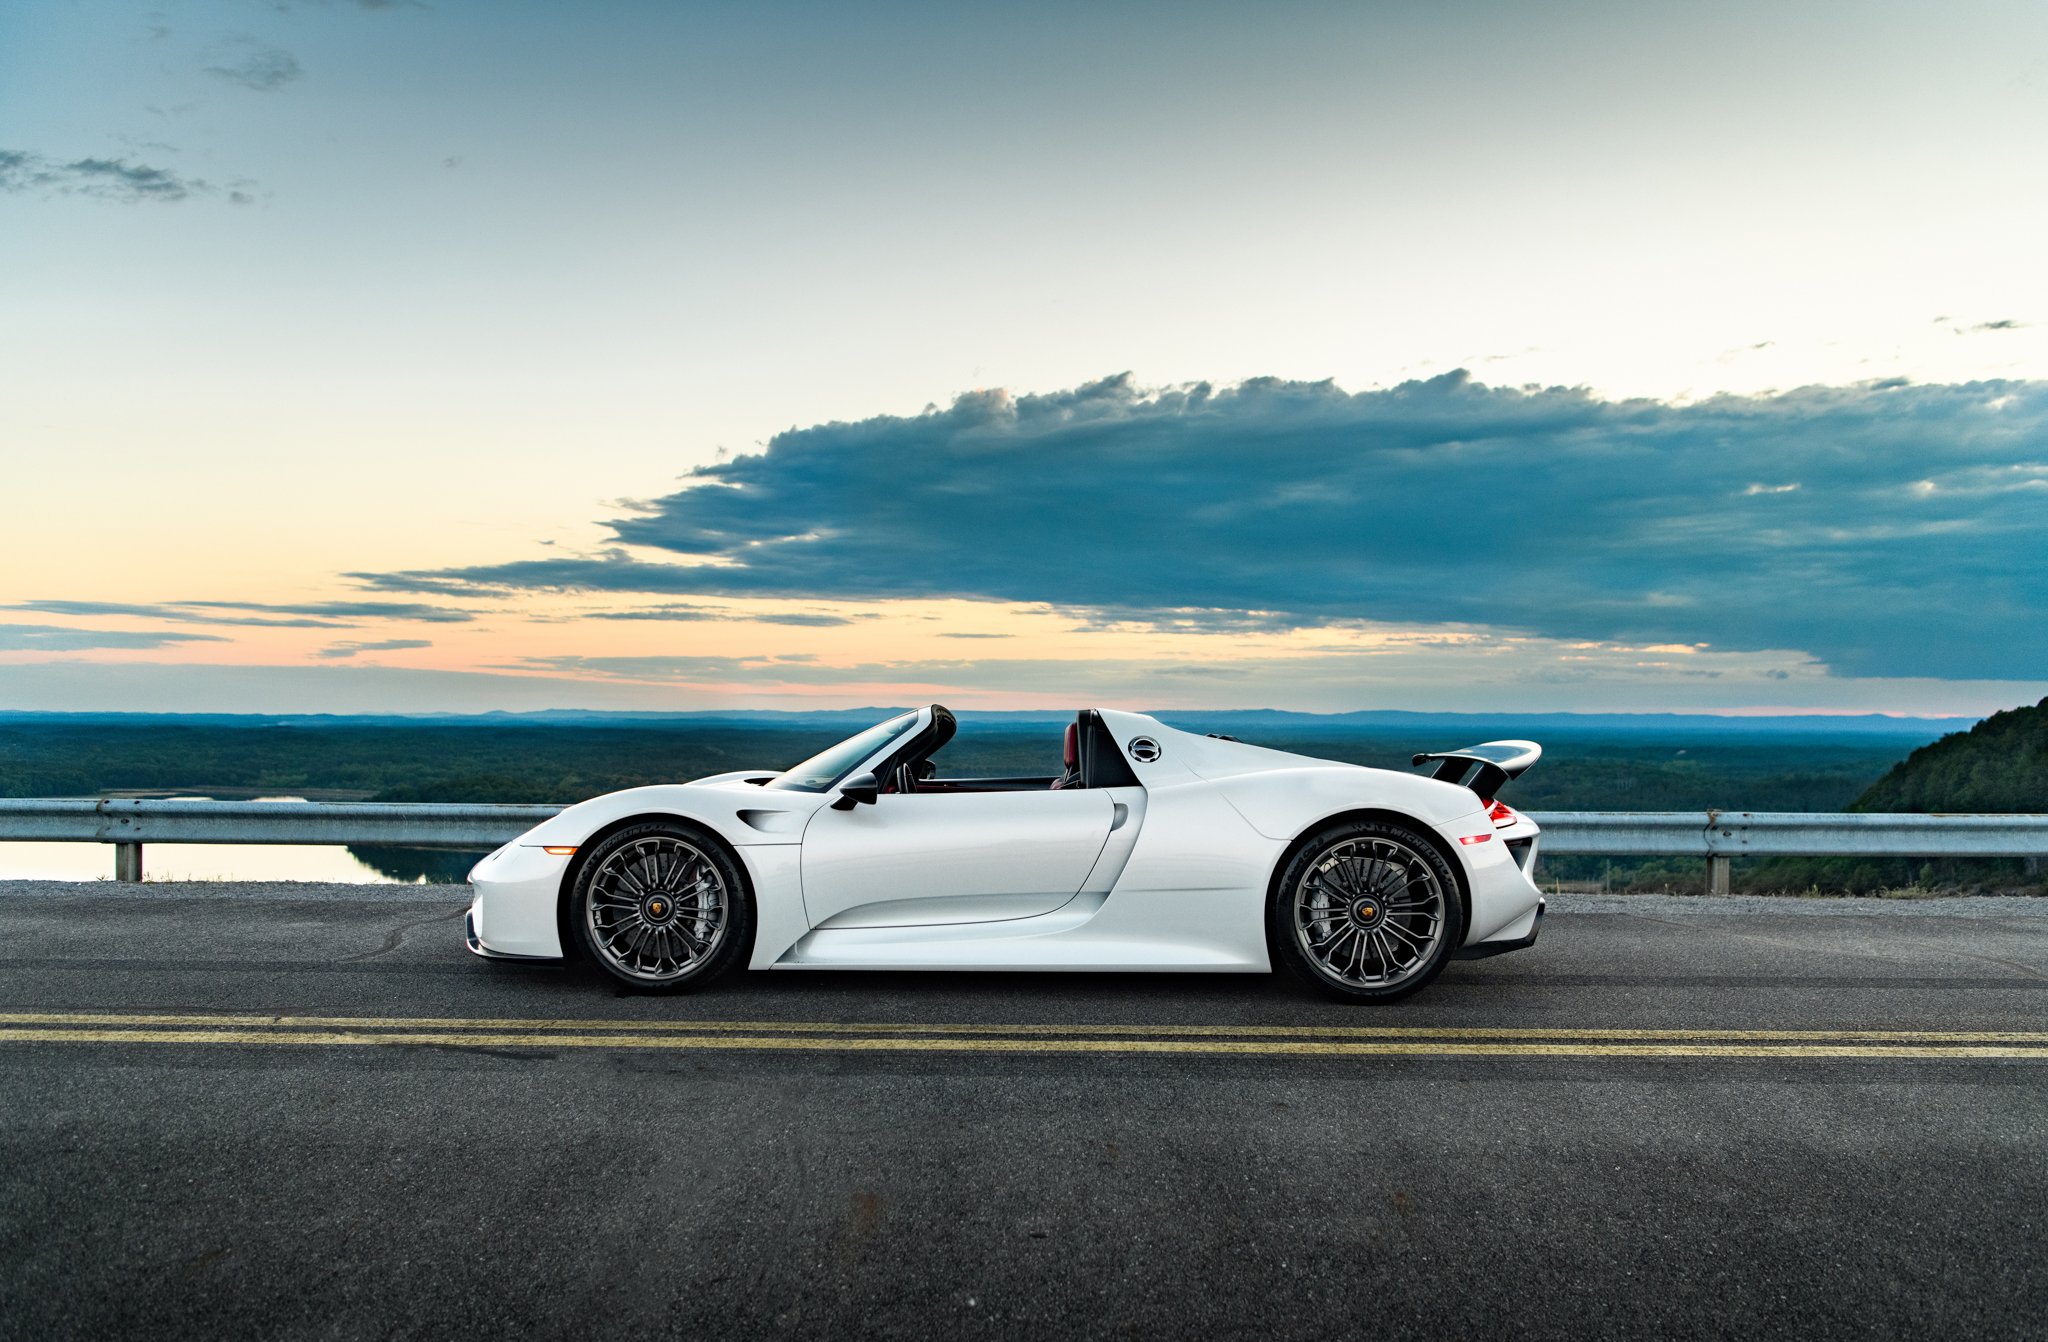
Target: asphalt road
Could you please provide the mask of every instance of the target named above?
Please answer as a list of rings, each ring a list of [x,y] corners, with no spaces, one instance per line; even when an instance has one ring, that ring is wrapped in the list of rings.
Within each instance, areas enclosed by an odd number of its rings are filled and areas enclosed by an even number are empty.
[[[1453,966],[1431,990],[1395,1008],[1345,1009],[1270,977],[741,974],[694,998],[623,997],[587,968],[483,964],[460,949],[461,889],[0,886],[0,1337],[838,1336],[1691,1337],[1742,1335],[2043,1337],[2048,1296],[2048,900],[1872,902],[1563,898],[1532,951]]]

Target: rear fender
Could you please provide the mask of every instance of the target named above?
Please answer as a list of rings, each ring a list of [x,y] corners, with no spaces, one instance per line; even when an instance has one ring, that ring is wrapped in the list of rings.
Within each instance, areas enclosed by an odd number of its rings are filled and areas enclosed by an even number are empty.
[[[1267,837],[1292,841],[1338,815],[1375,810],[1400,814],[1433,829],[1448,826],[1482,812],[1478,797],[1467,788],[1410,774],[1331,763],[1222,778],[1215,785],[1255,830]]]
[[[1288,846],[1274,866],[1268,892],[1269,901],[1277,891],[1278,883],[1287,866],[1311,836],[1332,825],[1353,822],[1376,822],[1396,825],[1412,831],[1435,850],[1452,872],[1460,893],[1460,921],[1453,946],[1462,946],[1469,932],[1472,918],[1473,892],[1470,874],[1451,841],[1436,827],[1397,811],[1367,808],[1335,813],[1321,818],[1307,826]]]

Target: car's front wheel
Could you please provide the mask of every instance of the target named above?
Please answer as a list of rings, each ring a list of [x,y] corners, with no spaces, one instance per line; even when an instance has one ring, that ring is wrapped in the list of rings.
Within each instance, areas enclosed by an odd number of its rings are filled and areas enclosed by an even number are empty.
[[[635,824],[603,838],[581,865],[572,892],[570,914],[579,942],[587,955],[615,979],[644,991],[679,991],[700,987],[728,969],[746,951],[753,929],[753,904],[742,873],[728,851],[707,833],[681,822],[654,821]]]
[[[1353,1002],[1391,1002],[1419,990],[1440,973],[1463,923],[1462,894],[1453,870],[1438,849],[1414,830],[1400,824],[1360,820],[1330,825],[1302,843],[1282,870],[1269,906],[1268,937],[1275,959],[1331,995]]]

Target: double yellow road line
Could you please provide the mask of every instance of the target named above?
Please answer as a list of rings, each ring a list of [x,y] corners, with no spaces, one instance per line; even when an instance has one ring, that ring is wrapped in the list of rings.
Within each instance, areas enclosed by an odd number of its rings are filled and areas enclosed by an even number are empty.
[[[0,1044],[386,1046],[697,1051],[781,1051],[843,1053],[1104,1054],[1312,1057],[1718,1058],[1837,1060],[2048,1060],[2048,1032],[1990,1031],[1658,1029],[1539,1027],[857,1023],[772,1021],[559,1019],[0,1012]]]

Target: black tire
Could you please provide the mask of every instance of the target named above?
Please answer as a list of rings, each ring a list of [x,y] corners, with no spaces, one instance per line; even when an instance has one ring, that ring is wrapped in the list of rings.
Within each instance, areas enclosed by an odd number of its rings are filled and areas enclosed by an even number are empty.
[[[1464,896],[1455,872],[1437,847],[1414,829],[1397,823],[1359,820],[1334,823],[1304,838],[1285,861],[1268,903],[1268,946],[1275,961],[1334,998],[1355,1003],[1384,1003],[1402,999],[1432,982],[1455,949],[1465,923]]]
[[[660,993],[691,991],[714,980],[751,951],[755,921],[753,896],[742,869],[727,847],[709,832],[679,819],[635,823],[602,839],[579,866],[568,903],[567,916],[581,951],[616,980],[637,991]]]

